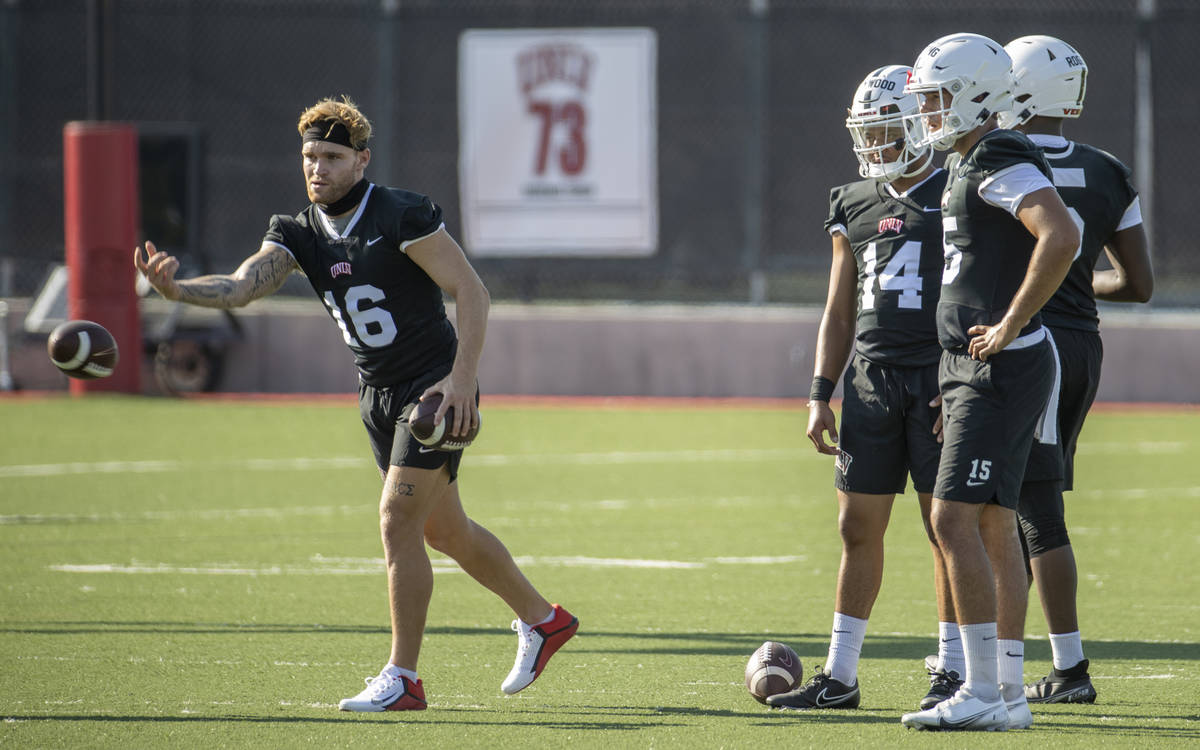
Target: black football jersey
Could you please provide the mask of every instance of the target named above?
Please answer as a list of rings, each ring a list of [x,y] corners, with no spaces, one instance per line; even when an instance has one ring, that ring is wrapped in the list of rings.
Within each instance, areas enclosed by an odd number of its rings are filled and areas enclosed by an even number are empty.
[[[946,171],[936,170],[927,180],[902,197],[895,197],[882,182],[863,180],[831,189],[826,231],[838,226],[843,227],[855,258],[858,276],[858,300],[855,351],[867,359],[883,364],[918,366],[938,362],[941,349],[937,341],[935,315],[943,265],[940,199],[947,177]]]
[[[1083,241],[1063,283],[1042,310],[1043,319],[1047,325],[1090,331],[1098,331],[1099,321],[1092,282],[1093,271],[1105,245],[1116,232],[1121,220],[1137,194],[1129,180],[1130,170],[1112,155],[1087,145],[1068,141],[1065,146],[1043,147],[1043,151],[1052,171],[1055,186],[1079,228]]]
[[[945,260],[937,318],[939,340],[945,349],[965,347],[969,342],[968,329],[977,324],[992,325],[1000,321],[1024,279],[1037,240],[1020,221],[1005,210],[987,203],[978,195],[981,183],[999,171],[1024,162],[1034,164],[1049,180],[1051,172],[1040,149],[1022,134],[1011,130],[991,130],[961,159],[953,152],[945,163],[949,178],[942,202]],[[1042,326],[1041,316],[1036,313],[1019,335],[1029,334]]]
[[[291,253],[339,328],[354,357],[362,382],[382,388],[413,379],[455,358],[457,337],[446,315],[440,287],[402,250],[402,243],[430,235],[442,225],[442,210],[423,195],[402,190],[371,185],[345,230],[339,236],[315,204],[295,216],[273,215],[264,241],[281,245]]]

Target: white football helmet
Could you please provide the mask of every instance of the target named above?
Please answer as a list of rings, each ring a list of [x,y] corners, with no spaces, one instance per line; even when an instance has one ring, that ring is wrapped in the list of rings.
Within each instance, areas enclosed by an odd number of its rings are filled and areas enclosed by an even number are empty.
[[[1081,114],[1086,91],[1087,65],[1079,52],[1062,40],[1044,35],[1033,35],[1015,39],[1004,47],[1010,56],[1015,83],[1013,109],[998,114],[1000,127],[1011,128],[1024,123],[1035,116],[1062,118],[1078,118]]]
[[[928,145],[913,149],[906,133],[905,118],[918,113],[919,102],[917,97],[903,92],[912,68],[900,65],[890,65],[879,68],[868,75],[857,88],[845,124],[853,140],[853,150],[858,160],[860,177],[883,181],[889,181],[918,174],[928,166],[932,158],[932,151]],[[884,151],[892,148],[899,150],[899,156],[891,161],[885,160]]]
[[[962,136],[985,122],[994,113],[1010,109],[1013,87],[1010,56],[1000,44],[984,36],[970,33],[956,33],[939,38],[924,49],[913,67],[913,71],[905,93],[936,95],[938,104],[917,116],[906,118],[906,123],[910,128],[910,139],[915,138],[913,146],[930,145],[939,150],[947,150]],[[925,127],[917,129],[917,121],[924,121]],[[937,121],[937,127],[930,127],[931,121]]]

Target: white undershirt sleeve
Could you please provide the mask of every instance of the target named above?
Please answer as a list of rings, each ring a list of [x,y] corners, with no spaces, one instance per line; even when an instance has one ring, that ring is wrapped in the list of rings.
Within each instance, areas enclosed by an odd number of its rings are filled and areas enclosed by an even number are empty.
[[[977,193],[986,202],[1006,211],[1015,217],[1022,201],[1028,194],[1047,187],[1054,187],[1049,179],[1030,162],[1021,162],[996,172],[981,183]]]
[[[1140,210],[1140,200],[1138,196],[1135,197],[1125,212],[1115,231],[1121,231],[1143,223],[1143,219]]]

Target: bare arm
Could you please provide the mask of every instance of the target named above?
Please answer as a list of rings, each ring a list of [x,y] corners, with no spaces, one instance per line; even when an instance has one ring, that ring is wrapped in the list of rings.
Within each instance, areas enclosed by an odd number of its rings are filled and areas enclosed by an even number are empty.
[[[983,360],[1003,350],[1050,298],[1061,284],[1069,268],[1080,239],[1078,230],[1056,190],[1050,186],[1029,193],[1022,201],[1015,215],[1037,240],[1024,278],[1000,322],[991,326],[981,325],[973,326],[967,333],[973,336],[967,348],[972,357]]]
[[[464,434],[468,425],[477,425],[479,417],[475,397],[478,367],[485,337],[490,303],[490,295],[458,244],[444,228],[407,247],[407,255],[425,271],[438,286],[455,300],[458,346],[452,371],[443,379],[426,390],[422,398],[434,392],[443,394],[443,402],[436,417],[439,421],[451,405],[455,410],[455,423],[448,426],[452,434]]]
[[[243,306],[254,300],[267,296],[278,290],[292,271],[296,269],[295,261],[287,251],[278,245],[263,243],[260,250],[245,260],[233,274],[208,275],[182,281],[174,279],[180,265],[176,258],[156,249],[153,243],[148,241],[145,245],[145,260],[142,247],[135,248],[134,259],[136,268],[144,274],[151,285],[166,299],[213,308],[225,309]]]
[[[1093,272],[1093,289],[1098,299],[1117,302],[1147,302],[1153,296],[1154,276],[1148,249],[1148,241],[1142,224],[1137,224],[1114,234],[1105,247],[1105,251],[1114,269]]]
[[[857,267],[848,239],[844,234],[836,233],[832,236],[832,259],[827,300],[819,328],[815,355],[814,376],[824,377],[836,382],[844,369],[852,348],[855,328],[857,281]],[[811,401],[807,435],[819,452],[834,455],[838,454],[836,420],[827,401]],[[834,445],[827,444],[823,436],[827,432]]]

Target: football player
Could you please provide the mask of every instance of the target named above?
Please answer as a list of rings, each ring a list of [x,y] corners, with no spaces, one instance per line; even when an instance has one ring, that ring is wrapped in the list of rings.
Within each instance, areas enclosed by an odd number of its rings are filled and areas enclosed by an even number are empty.
[[[1081,54],[1061,39],[1038,35],[1017,38],[1005,46],[1013,61],[1014,103],[1011,111],[998,113],[1000,125],[1020,130],[1041,147],[1052,170],[1055,185],[1079,227],[1083,239],[1064,282],[1046,304],[1041,314],[1057,349],[1062,374],[1057,416],[1059,442],[1055,445],[1033,444],[1017,510],[1032,576],[1038,590],[1049,631],[1054,665],[1049,675],[1024,688],[1029,702],[1094,702],[1096,695],[1082,647],[1076,608],[1077,569],[1065,522],[1063,492],[1073,489],[1073,462],[1078,436],[1098,388],[1103,352],[1095,300],[1147,302],[1153,291],[1153,274],[1137,193],[1129,181],[1130,171],[1111,154],[1062,137],[1064,120],[1081,116],[1089,71]],[[1110,258],[1112,270],[1094,270],[1102,251]]]
[[[945,560],[965,655],[965,682],[949,700],[902,717],[904,726],[926,729],[998,730],[1029,727],[1033,721],[1023,690],[1023,630],[1027,590],[1015,511],[1029,450],[1039,426],[1051,397],[1058,367],[1038,312],[1064,279],[1080,235],[1050,180],[1051,172],[1039,149],[1019,132],[997,128],[995,113],[1010,108],[1012,83],[1011,60],[1001,45],[979,34],[956,33],[938,39],[921,51],[906,90],[921,97],[920,114],[907,119],[919,144],[952,151],[947,161],[948,183],[942,199],[945,262],[937,314],[938,337],[943,348],[939,376],[944,421],[942,450],[931,513],[935,538]]]
[[[391,655],[379,674],[367,679],[366,689],[338,704],[345,711],[425,710],[425,690],[416,670],[433,580],[425,543],[453,558],[470,575],[505,601],[517,613],[518,651],[514,666],[501,686],[504,693],[515,693],[530,684],[541,672],[550,656],[574,634],[579,623],[568,611],[545,600],[520,571],[501,541],[464,514],[456,480],[462,452],[432,449],[417,442],[409,432],[407,417],[418,401],[437,393],[444,397],[435,417],[439,421],[454,409],[448,432],[460,436],[479,421],[476,375],[488,316],[489,294],[457,243],[445,229],[441,208],[422,194],[372,184],[363,176],[370,159],[371,123],[347,97],[319,101],[300,116],[301,164],[310,205],[294,216],[274,215],[259,249],[232,274],[177,280],[178,261],[148,242],[134,251],[135,266],[164,298],[215,308],[238,307],[277,291],[291,272],[301,270],[341,331],[358,368],[360,411],[383,482],[380,504],[380,523],[386,563],[392,634]],[[443,291],[456,301],[457,334],[444,312]]]
[[[903,91],[911,68],[892,64],[871,72],[856,89],[846,122],[859,164],[860,181],[833,188],[825,228],[832,237],[832,261],[827,302],[819,328],[807,434],[819,453],[834,455],[842,554],[836,589],[832,634],[825,666],[797,690],[767,698],[771,706],[802,709],[858,707],[861,696],[856,672],[869,616],[882,582],[884,537],[896,493],[903,493],[910,474],[933,550],[939,617],[952,625],[954,618],[942,559],[929,526],[929,513],[940,450],[936,436],[939,352],[934,318],[943,264],[940,201],[947,173],[933,166],[930,146],[915,147],[905,134],[904,117],[918,112],[918,98]],[[963,668],[961,649],[950,668],[934,675],[928,702],[952,696]],[[829,401],[849,358],[843,382],[842,424],[840,434]]]

